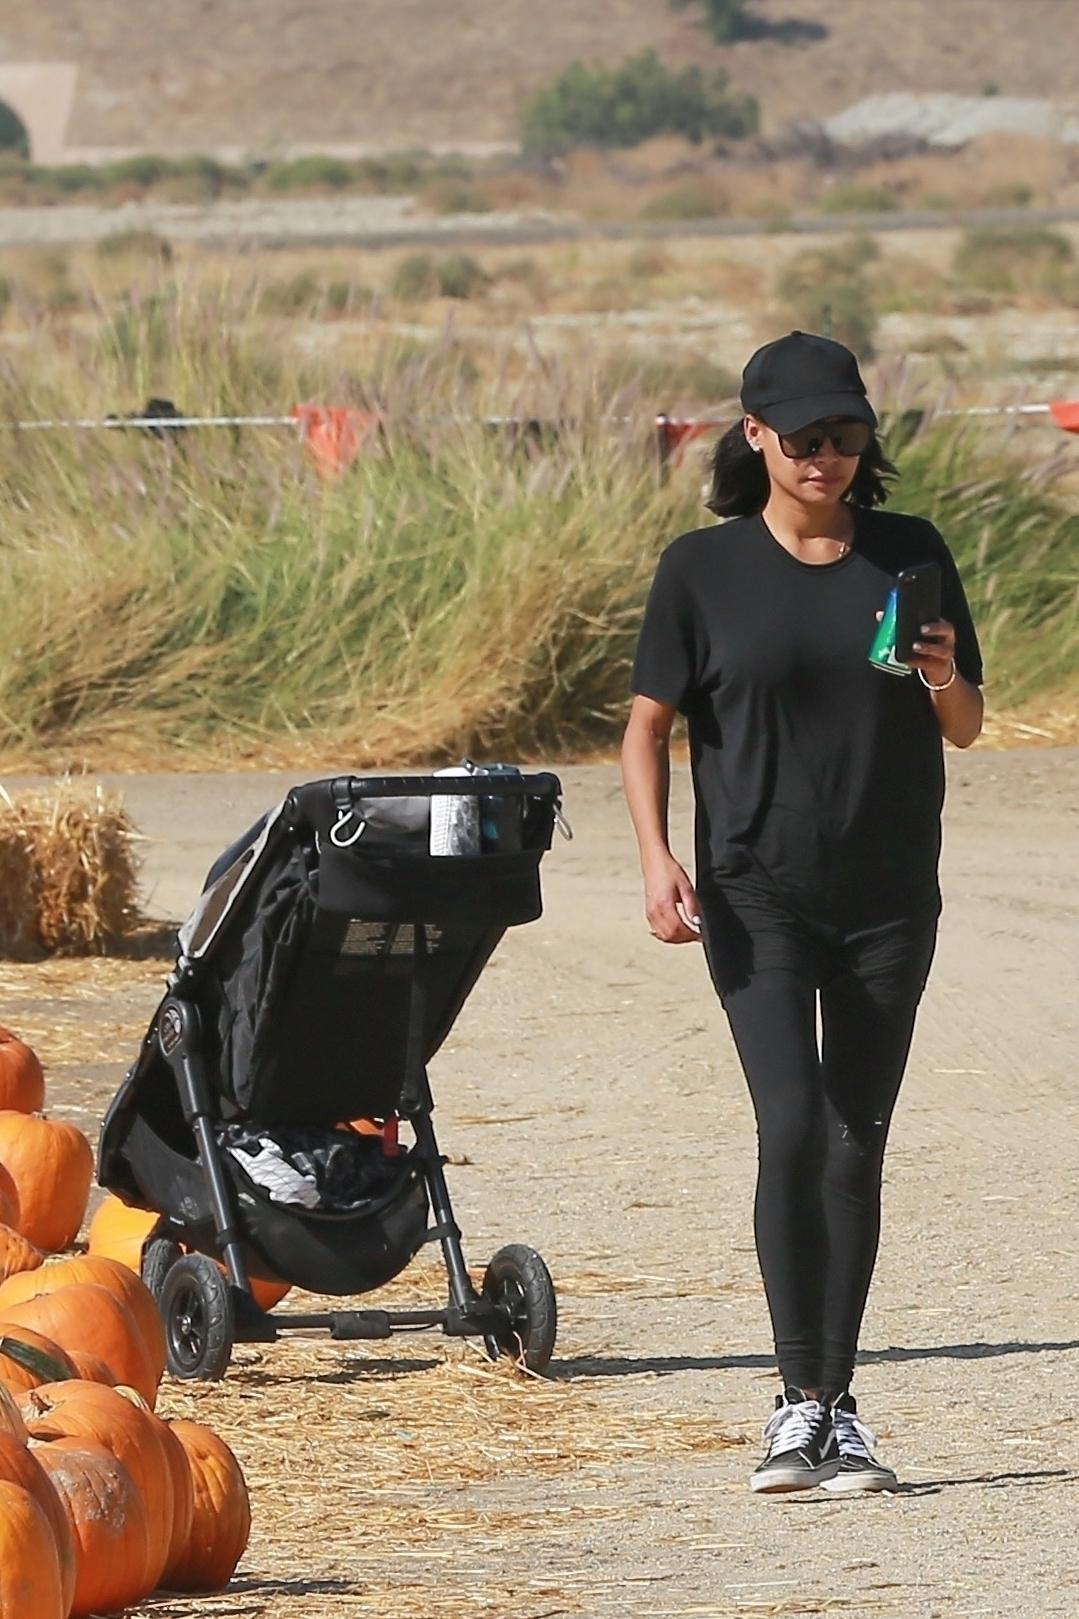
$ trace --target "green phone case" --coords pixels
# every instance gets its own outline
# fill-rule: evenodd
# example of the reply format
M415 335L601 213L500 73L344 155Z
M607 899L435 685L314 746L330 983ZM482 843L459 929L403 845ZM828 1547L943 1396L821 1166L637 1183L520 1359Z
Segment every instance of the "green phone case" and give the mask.
M894 675L907 676L913 672L910 666L899 661L895 652L898 609L898 591L894 586L890 592L884 612L873 639L868 655L869 661L877 668Z

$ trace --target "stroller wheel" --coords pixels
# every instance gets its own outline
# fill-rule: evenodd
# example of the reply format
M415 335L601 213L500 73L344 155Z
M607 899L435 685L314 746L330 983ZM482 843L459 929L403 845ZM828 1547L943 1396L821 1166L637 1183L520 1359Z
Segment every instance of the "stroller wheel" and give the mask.
M492 1360L507 1355L522 1362L528 1370L538 1373L545 1370L552 1356L557 1332L557 1308L554 1287L546 1264L536 1251L526 1245L512 1244L499 1250L488 1264L482 1287L483 1300L493 1304L505 1323L495 1333L484 1335L487 1351Z
M143 1255L141 1270L142 1281L160 1305L166 1278L173 1265L183 1256L179 1246L167 1238L158 1237L148 1243Z
M218 1380L224 1376L230 1360L233 1344L233 1309L226 1276L207 1256L197 1254L182 1257L171 1266L163 1286L160 1301L164 1321L169 1371L175 1376L184 1379Z

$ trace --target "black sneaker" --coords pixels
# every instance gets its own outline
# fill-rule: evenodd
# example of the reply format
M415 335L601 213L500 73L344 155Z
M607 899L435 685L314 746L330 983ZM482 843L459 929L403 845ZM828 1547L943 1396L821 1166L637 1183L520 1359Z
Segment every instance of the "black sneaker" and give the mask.
M750 1478L750 1488L757 1493L783 1493L814 1488L834 1476L839 1470L840 1460L829 1407L819 1400L809 1398L797 1387L788 1387L776 1400L776 1409L763 1431L768 1447L765 1457Z
M822 1486L837 1493L896 1491L899 1487L895 1472L877 1460L872 1453L877 1438L858 1418L856 1401L848 1391L834 1399L831 1405L832 1421L840 1458L839 1468Z

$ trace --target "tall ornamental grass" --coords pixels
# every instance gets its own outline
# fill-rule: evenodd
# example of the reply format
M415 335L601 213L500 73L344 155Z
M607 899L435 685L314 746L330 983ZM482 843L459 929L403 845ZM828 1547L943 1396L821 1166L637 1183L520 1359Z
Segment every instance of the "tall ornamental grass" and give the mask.
M360 767L446 760L464 752L521 758L586 751L614 741L625 706L629 664L648 582L663 543L704 520L699 461L659 480L645 397L622 394L614 412L586 386L548 377L545 407L562 425L535 438L472 419L489 406L442 355L373 365L363 377L334 375L264 327L246 327L224 301L216 312L149 305L52 350L43 342L27 375L9 374L0 407L6 421L170 391L187 411L278 410L307 395L383 406L386 431L342 478L323 483L291 430L193 432L165 445L136 432L22 433L0 427L0 750L8 761L138 764L332 761ZM986 447L983 430L938 423L904 445L894 505L935 519L957 553L984 640L995 708L1079 692L1079 516L1054 494L1050 469Z

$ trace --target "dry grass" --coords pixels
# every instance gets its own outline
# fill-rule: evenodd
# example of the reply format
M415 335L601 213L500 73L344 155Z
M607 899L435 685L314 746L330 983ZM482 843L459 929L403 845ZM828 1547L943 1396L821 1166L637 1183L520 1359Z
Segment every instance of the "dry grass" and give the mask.
M298 1611L376 1613L388 1619L407 1614L541 1616L588 1611L623 1584L561 1576L511 1578L513 1550L527 1536L551 1548L580 1536L582 1526L625 1536L635 1519L634 1505L589 1498L612 1472L674 1457L713 1455L746 1442L721 1430L711 1418L629 1410L619 1393L522 1376L506 1361L494 1366L466 1347L433 1362L356 1358L338 1346L295 1339L268 1349L238 1348L228 1379L220 1385L167 1385L160 1409L210 1424L234 1447L243 1464L253 1496L254 1528L251 1548L224 1613L292 1614L299 1598L313 1598ZM572 1500L555 1496L537 1507L536 1482L566 1475L576 1479ZM213 1613L184 1599L163 1599L135 1612ZM520 1504L519 1485L529 1486L530 1505ZM247 1593L264 1605L244 1607Z
M102 953L116 945L136 923L137 864L134 853L135 830L119 798L94 788L63 782L50 791L21 794L14 798L0 788L0 954L17 957L45 954Z

